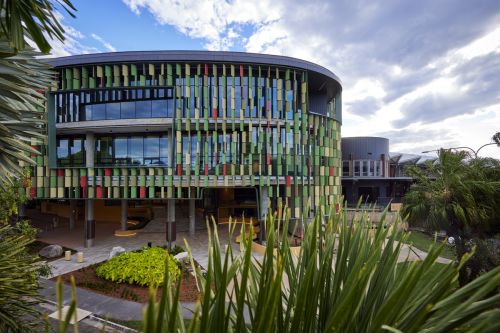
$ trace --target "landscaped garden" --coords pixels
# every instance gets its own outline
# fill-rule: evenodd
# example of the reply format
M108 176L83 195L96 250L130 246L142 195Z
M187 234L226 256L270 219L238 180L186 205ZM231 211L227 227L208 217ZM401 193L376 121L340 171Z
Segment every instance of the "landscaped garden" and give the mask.
M191 272L191 266L186 262L175 260L173 256L183 250L177 247L171 252L162 247L145 247L137 251L122 253L105 262L85 267L61 276L62 280L69 283L73 275L76 286L88 289L106 295L142 303L148 302L150 295L150 287L156 288L158 300L162 292L166 268L173 281L181 280L180 301L195 302L199 296L195 278Z
M428 252L430 247L434 245L438 244L444 240L440 239L428 233L420 231L413 230L408 233L408 238L407 236L406 242L416 248L423 251ZM441 257L452 260L456 260L456 256L453 245L446 245L443 249L440 255Z

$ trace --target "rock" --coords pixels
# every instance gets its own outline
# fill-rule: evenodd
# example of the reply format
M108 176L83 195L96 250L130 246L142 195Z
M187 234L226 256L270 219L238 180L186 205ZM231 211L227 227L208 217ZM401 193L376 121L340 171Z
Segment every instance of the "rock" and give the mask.
M126 251L123 247L119 246L115 247L113 247L111 251L110 250L109 259L110 259L121 254L126 252Z
M59 245L50 245L43 248L39 251L39 255L46 258L54 258L62 256L63 252L63 248Z
M181 252L174 256L174 257L178 262L182 262L187 263L189 262L189 257L188 252Z

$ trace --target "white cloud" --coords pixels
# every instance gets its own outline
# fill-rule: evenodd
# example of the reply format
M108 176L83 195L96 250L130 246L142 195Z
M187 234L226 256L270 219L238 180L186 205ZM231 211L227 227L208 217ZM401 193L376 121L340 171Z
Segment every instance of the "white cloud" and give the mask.
M85 44L84 41L87 37L81 32L69 25L64 21L64 16L56 11L55 16L57 20L61 25L65 32L65 41L60 41L56 39L52 39L46 35L49 40L52 47L51 54L43 57L57 57L68 56L74 54L93 53L100 52L99 49Z
M240 37L234 28L246 24L258 26L270 22L276 18L279 11L279 2L270 0L256 1L237 0L233 1L195 0L122 0L138 16L144 8L154 16L158 23L172 26L182 33L190 37L204 39L206 42L204 47L210 50L229 50L233 45L235 40Z
M333 70L343 81L344 120L342 132L345 136L387 133L395 136L396 147L412 152L453 145L478 145L487 141L498 128L500 113L499 108L493 109L500 97L491 92L496 83L485 66L498 65L491 59L500 53L500 16L496 0L480 0L476 3L465 2L450 4L428 0L421 2L385 2L381 5L371 1L271 0L256 1L236 0L122 0L137 16L146 10L161 24L172 26L188 37L205 40L204 48L211 50L227 50L242 44L245 51L291 56L315 62ZM400 143L399 138L404 138L408 143ZM433 135L422 136L425 131Z
M113 47L110 43L105 40L100 36L92 32L91 37L94 39L99 42L104 46L107 51L111 52L115 52L117 51L115 47Z

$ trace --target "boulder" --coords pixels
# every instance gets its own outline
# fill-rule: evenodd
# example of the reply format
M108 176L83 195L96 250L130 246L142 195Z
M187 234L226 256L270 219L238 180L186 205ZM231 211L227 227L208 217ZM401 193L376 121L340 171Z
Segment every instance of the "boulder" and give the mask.
M124 248L120 246L117 246L112 248L109 255L109 259L110 259L121 254L126 252L125 248Z
M174 256L174 260L175 259L179 262L185 263L189 263L189 257L188 252L181 252Z
M63 252L63 248L59 245L50 245L43 248L39 251L39 255L46 258L54 258L62 256Z

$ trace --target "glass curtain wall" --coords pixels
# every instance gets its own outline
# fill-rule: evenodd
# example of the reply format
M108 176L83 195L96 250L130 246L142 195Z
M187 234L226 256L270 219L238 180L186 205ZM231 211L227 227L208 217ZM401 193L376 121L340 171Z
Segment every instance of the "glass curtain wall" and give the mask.
M81 137L61 137L57 139L56 149L57 161L57 166L71 166L80 167L85 165L85 138Z
M152 166L168 166L169 158L169 144L170 138L166 135L155 135L139 136L141 135L125 136L118 135L116 136L101 136L96 138L95 155L96 166Z

